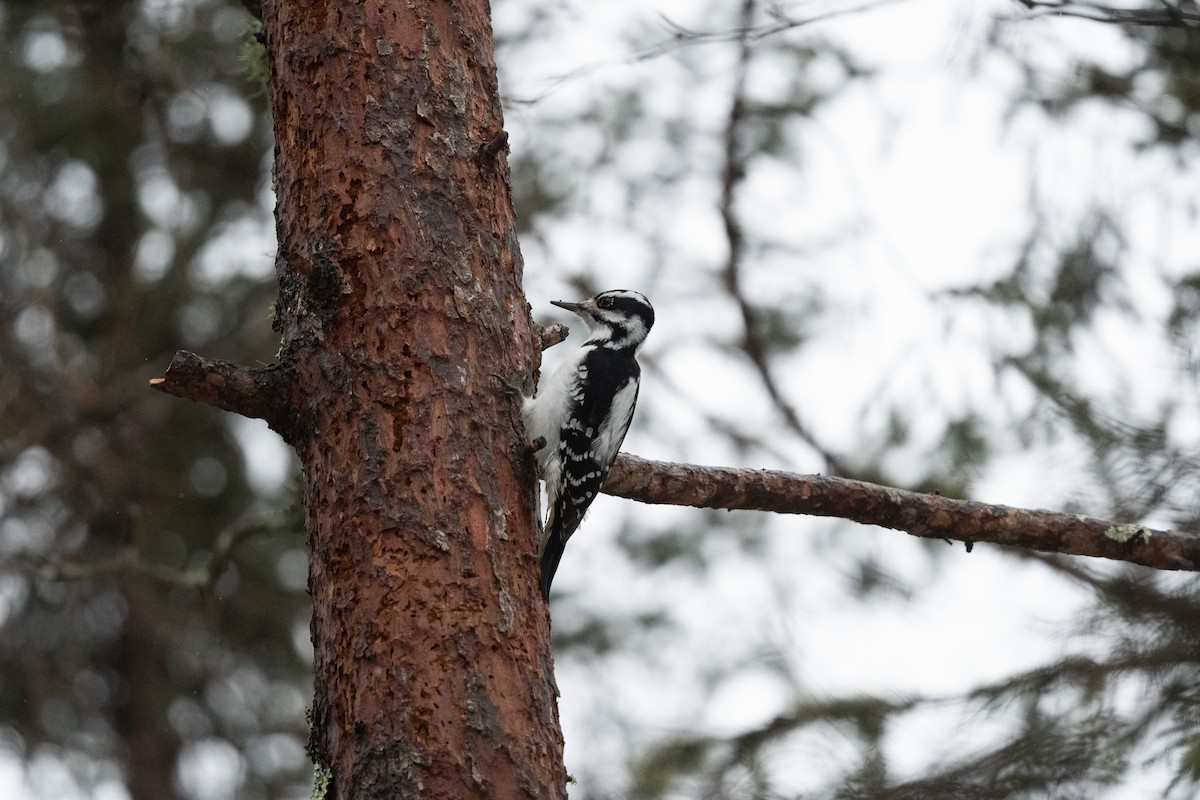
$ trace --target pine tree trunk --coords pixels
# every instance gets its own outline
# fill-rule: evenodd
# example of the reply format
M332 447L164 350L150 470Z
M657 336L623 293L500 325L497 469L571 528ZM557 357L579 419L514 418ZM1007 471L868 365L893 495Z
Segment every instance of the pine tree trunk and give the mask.
M292 413L278 426L299 452L304 472L315 656L312 746L315 759L330 770L336 798L562 798L566 793L547 613L536 592L535 521L532 462L519 443L519 408L495 376L532 376L538 357L522 292L487 3L447 1L296 2L276 0L262 4L276 139L279 323L283 336L282 359L293 375Z

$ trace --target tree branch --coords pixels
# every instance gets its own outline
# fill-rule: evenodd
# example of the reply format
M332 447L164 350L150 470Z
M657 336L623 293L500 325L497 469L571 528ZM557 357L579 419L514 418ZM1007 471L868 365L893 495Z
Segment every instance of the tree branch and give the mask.
M252 418L264 419L287 439L286 431L290 423L292 370L289 364L279 363L257 369L245 367L227 362L210 360L188 351L177 351L163 378L150 379L150 386L156 390Z
M224 572L231 559L236 546L249 537L283 528L287 523L283 517L247 520L222 530L216 539L209 561L204 567L182 568L148 560L137 547L131 546L123 548L109 557L86 562L74 562L52 557L41 560L30 560L31 567L41 579L49 581L69 581L100 580L128 572L140 573L152 579L183 588L206 590L211 589Z
M1145 8L1124 8L1067 0L1014 0L1019 4L1030 10L1029 19L1050 15L1072 17L1105 23L1152 27L1187 28L1200 28L1200 9L1190 0L1174 3L1161 0L1159 9Z
M670 38L655 45L638 54L635 59L639 61L652 59L685 45L702 44L742 40L754 42L789 31L837 18L869 11L897 0L869 0L854 6L840 5L830 10L802 18L792 17L784 13L781 8L773 4L764 11L770 19L768 23L756 25L746 19L736 28L725 30L700 30L688 28L660 14L660 18L670 34Z
M834 517L899 530L924 538L952 539L968 543L983 542L1040 551L1114 559L1163 570L1200 571L1200 537L1058 512L1022 509L919 493L847 479L776 471L663 463L620 454L602 488L605 493L642 502L734 510L739 509Z
M785 397L768 362L768 349L756 311L743 291L742 270L745 252L745 235L735 207L737 194L747 175L748 161L744 139L746 127L751 120L746 87L753 52L751 33L757 10L757 0L743 0L738 53L732 100L723 137L724 162L722 172L719 210L728 246L727 260L722 273L725 287L738 309L743 323L742 349L757 372L769 397L790 428L823 458L826 470L846 475L850 471L837 455L823 446L802 421L796 409Z

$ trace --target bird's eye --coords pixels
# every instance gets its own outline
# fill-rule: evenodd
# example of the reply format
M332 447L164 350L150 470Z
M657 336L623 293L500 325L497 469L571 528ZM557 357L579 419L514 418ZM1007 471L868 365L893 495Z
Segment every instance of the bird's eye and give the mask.
M597 305L602 308L611 308L613 305L613 298L609 297L603 297L597 300Z

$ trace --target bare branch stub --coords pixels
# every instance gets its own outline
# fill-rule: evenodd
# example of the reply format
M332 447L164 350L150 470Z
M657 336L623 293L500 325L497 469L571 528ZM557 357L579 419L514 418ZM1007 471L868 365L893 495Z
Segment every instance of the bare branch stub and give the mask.
M1024 509L912 492L849 479L783 472L656 462L623 454L618 457L602 490L609 494L648 503L683 505L708 508L756 510L843 518L902 531L920 537L985 542L1031 550L1114 559L1163 570L1200 571L1200 537L1059 512Z
M546 350L564 341L568 338L570 332L568 326L558 323L545 326L537 326L536 331L538 337L541 350Z
M187 351L177 351L163 378L152 379L149 384L153 389L252 418L263 419L286 439L291 415L290 391L292 370L288 364L281 363L262 368L250 368L226 362L208 359Z

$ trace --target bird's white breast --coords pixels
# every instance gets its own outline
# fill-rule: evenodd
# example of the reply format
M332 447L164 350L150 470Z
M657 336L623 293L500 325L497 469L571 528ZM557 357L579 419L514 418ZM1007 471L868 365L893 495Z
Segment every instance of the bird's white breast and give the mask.
M578 392L583 366L582 362L592 347L586 344L578 348L554 371L537 397L524 400L522 411L529 440L545 439L545 446L538 451L537 455L548 487L558 485L559 472L558 453L560 442L560 432L570 413L573 399Z

